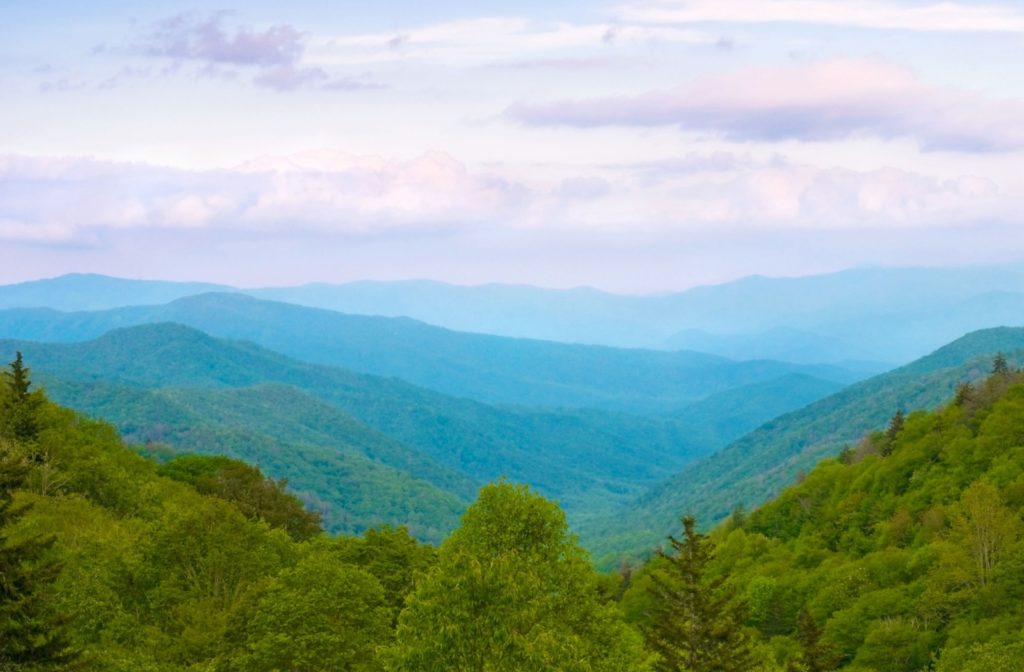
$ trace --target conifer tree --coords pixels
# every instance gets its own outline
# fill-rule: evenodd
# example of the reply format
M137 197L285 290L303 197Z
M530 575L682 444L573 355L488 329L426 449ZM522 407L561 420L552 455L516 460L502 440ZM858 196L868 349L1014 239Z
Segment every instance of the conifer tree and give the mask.
M890 455L893 451L896 438L902 430L905 423L905 415L901 409L895 412L890 421L884 436L884 442L882 446L882 454L886 456Z
M47 614L45 589L56 580L61 567L42 558L53 542L52 538L44 539L37 537L14 543L8 540L8 530L26 513L27 507L16 507L13 502L13 490L21 486L28 470L22 461L13 457L7 447L0 445L0 671L19 670L68 669L74 657L69 651L64 632L66 619Z
M787 672L831 672L838 668L841 656L832 645L822 640L823 628L818 624L805 606L798 615L796 637L802 648L798 660L790 662L787 667Z
M30 369L24 365L22 353L19 351L3 376L6 389L1 410L3 415L1 427L12 438L18 441L28 441L34 439L39 432L37 413L42 401L39 395L31 392Z
M995 375L1005 376L1010 372L1008 363L1003 353L999 352L993 359L992 374Z
M755 667L749 639L744 631L745 607L725 584L726 576L709 579L706 574L707 567L713 556L713 548L706 536L697 532L695 518L688 516L683 518L684 536L680 539L670 536L671 554L659 553L663 563L652 575L655 604L652 622L648 634L651 648L661 656L656 668L665 672L747 672Z

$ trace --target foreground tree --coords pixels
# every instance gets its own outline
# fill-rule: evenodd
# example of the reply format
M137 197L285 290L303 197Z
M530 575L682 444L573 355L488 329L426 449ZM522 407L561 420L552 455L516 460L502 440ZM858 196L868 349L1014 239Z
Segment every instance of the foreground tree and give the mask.
M745 609L725 584L726 577L707 578L707 566L713 556L712 544L706 536L697 532L695 518L688 516L683 518L684 534L682 540L669 536L672 554L660 553L662 564L651 575L655 600L648 636L650 645L661 657L656 668L665 672L747 672L756 667L749 640L743 628Z
M27 507L17 507L13 501L13 491L22 486L28 470L21 460L12 455L10 444L0 443L0 671L19 670L67 669L74 657L69 651L65 636L65 619L49 614L46 591L58 576L61 567L45 560L46 551L53 543L53 538L43 539L37 537L12 543L8 537L10 530L27 511Z
M235 625L241 636L241 651L233 652L219 669L243 672L272 672L277 670L374 672L380 669L375 649L388 641L391 631L390 614L380 582L363 569L342 563L329 553L314 551L295 566L274 578Z
M616 607L600 601L596 576L576 540L568 535L565 517L557 505L523 487L503 482L484 486L476 503L466 511L461 526L440 548L438 563L418 584L399 619L396 644L385 653L386 667L395 671L508 672L526 670L559 670L563 672L624 672L649 670L639 634L622 622Z

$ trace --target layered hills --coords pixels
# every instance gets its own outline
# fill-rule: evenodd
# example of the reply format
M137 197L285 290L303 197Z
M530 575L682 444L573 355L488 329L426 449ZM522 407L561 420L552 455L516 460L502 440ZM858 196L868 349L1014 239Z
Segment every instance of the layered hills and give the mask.
M855 446L868 432L884 428L895 412L935 407L952 397L958 385L988 376L996 353L1004 353L1011 364L1024 362L1024 328L998 328L971 333L906 366L850 386L830 396L772 420L715 453L682 469L679 473L602 519L590 521L582 534L598 555L608 555L606 562L625 548L643 554L665 537L683 513L690 513L709 524L722 520L738 507L752 508L769 499L819 461L837 454L846 446Z
M187 325L218 337L247 340L298 359L383 376L391 376L450 395L485 402L551 407L583 407L635 413L664 413L719 392L797 374L844 385L864 377L865 371L830 365L800 365L768 360L739 362L697 352L665 352L567 344L454 332L409 319L360 316L255 299L238 294L214 293L180 299L164 305L131 307L97 312L63 313L47 309L12 309L0 312L0 337L40 341L79 341L95 338L114 328L158 322L173 322ZM804 399L806 386L797 385L797 394Z

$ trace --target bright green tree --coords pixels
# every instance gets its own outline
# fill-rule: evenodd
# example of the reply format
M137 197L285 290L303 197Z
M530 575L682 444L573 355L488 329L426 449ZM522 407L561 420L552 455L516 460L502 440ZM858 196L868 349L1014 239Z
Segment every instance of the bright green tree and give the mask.
M669 536L672 554L660 553L664 561L652 574L655 602L648 632L650 646L661 656L656 668L665 672L746 672L756 666L751 649L751 643L744 630L745 608L725 583L726 576L708 577L707 567L714 554L712 542L704 535L697 532L695 518L687 516L683 518L684 535L682 539Z
M526 670L558 670L564 672L621 672L649 670L639 634L623 623L615 606L600 601L596 576L575 539L568 534L566 518L557 505L531 492L527 487L501 482L483 487L477 501L465 512L461 525L440 548L438 563L419 583L400 616L396 644L387 651L387 668L394 671L515 672Z
M333 554L317 550L299 562L297 566L278 575L254 603L248 616L235 625L244 634L241 650L230 655L221 669L243 672L269 672L280 670L299 672L371 672L381 669L376 652L379 647L389 641L391 633L391 613L387 606L384 591L379 582L363 569L339 562Z

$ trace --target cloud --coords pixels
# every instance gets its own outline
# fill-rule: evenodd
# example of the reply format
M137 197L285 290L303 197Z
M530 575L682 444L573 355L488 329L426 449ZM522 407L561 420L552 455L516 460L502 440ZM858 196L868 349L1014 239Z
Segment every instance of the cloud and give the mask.
M881 61L839 59L805 65L750 68L733 74L701 80L678 88L633 96L561 101L543 104L514 104L505 114L526 124L542 126L561 125L583 127L610 126L679 126L682 130L712 134L734 141L835 140L864 136L886 139L913 138L926 150L977 152L1013 151L1024 148L1024 130L1018 121L1024 116L1024 101L994 99L965 91L931 86L918 79L913 71Z
M619 23L539 23L526 18L501 16L464 19L420 26L399 31L337 36L318 40L310 45L310 55L317 63L334 64L419 60L491 65L496 62L527 63L541 61L535 55L547 53L554 62L578 60L565 56L564 52L577 49L607 48L613 45L646 45L656 43L693 43L714 45L718 38L693 29L670 26L645 26Z
M304 48L302 32L289 25L273 25L262 31L240 28L229 31L223 27L224 13L217 13L203 20L188 14L178 14L158 22L149 36L144 52L153 56L218 64L247 65L266 67L294 65L302 55Z
M100 232L148 229L282 233L295 233L359 235L411 229L441 230L468 227L513 216L523 196L523 188L506 180L473 172L444 153L431 153L409 160L392 160L374 156L357 156L336 152L311 152L292 156L262 158L230 170L190 171L148 165L75 159L0 157L0 238L20 240L76 240Z
M710 22L737 23L786 23L831 25L861 28L918 31L981 32L1024 33L1024 11L1018 6L991 2L967 3L949 2L905 3L877 0L728 0L645 0L619 6L614 14L622 20L644 23L671 24L686 24Z
M240 239L344 236L350 238L499 235L568 237L599 235L663 237L681 233L848 230L890 228L971 227L981 222L1012 222L1024 207L1024 196L972 174L947 179L893 169L862 171L793 164L776 157L763 160L723 152L683 155L677 160L592 169L582 174L571 168L519 180L473 170L448 155L437 152L402 160L325 151L259 158L228 170L188 171L157 166L88 160L0 156L0 240L48 244L87 244L142 232L204 240L210 236Z
M302 88L344 91L377 88L381 87L359 79L332 77L323 67L303 65L302 61L306 50L306 34L289 24L272 25L262 30L241 27L227 28L224 24L227 12L221 12L205 17L182 13L159 21L152 28L138 51L152 58L167 59L177 63L192 62L200 65L202 74L231 75L231 68L241 68L255 71L252 81L255 85L279 91L290 91Z

